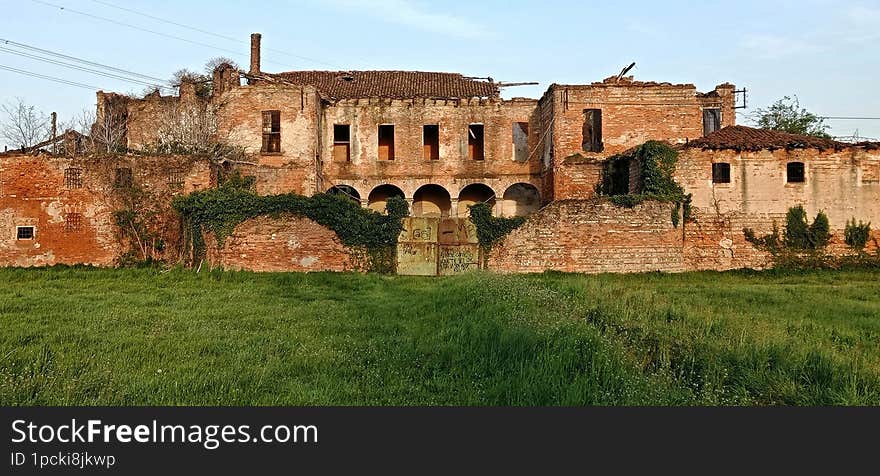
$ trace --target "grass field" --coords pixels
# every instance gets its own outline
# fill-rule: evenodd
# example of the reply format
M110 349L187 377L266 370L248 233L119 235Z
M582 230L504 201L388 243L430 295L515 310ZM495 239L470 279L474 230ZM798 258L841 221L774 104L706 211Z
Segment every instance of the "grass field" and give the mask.
M508 276L474 274L445 278L417 278L354 274L254 274L250 273L57 268L0 270L0 405L657 405L880 404L880 272L749 273L745 272L582 276L559 274Z

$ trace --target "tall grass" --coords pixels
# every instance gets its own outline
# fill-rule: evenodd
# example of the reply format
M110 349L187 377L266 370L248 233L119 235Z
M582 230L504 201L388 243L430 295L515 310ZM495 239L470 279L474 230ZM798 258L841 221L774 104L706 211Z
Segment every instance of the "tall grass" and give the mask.
M585 276L560 274L505 276L478 273L438 279L355 274L257 274L251 273L55 268L0 270L0 405L505 405L880 404L880 273L863 272L650 274Z

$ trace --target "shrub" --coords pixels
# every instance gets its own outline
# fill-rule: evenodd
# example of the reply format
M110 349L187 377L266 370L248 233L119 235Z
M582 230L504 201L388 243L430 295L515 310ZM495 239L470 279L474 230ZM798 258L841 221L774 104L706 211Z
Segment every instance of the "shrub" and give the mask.
M813 222L810 226L809 231L811 244L813 249L820 249L826 247L830 240L830 226L828 218L825 213L820 211L815 217Z
M860 251L864 249L870 236L870 222L866 224L859 221L857 225L854 217L847 222L844 234L846 244L852 248Z
M812 224L808 224L806 212L800 204L789 209L786 216L786 226L784 240L785 246L792 249L807 250L812 250L824 248L828 243L831 237L830 230L830 225L826 214L820 211L816 216Z

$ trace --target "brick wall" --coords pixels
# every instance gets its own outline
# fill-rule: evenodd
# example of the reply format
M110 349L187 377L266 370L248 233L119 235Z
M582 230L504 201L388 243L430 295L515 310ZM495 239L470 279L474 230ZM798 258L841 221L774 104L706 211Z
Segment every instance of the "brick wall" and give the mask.
M528 150L532 151L536 143L540 125L535 118L536 101L526 99L507 101L485 99L463 100L442 100L363 99L339 101L324 108L321 127L322 188L326 190L334 186L346 185L355 189L366 205L371 191L377 186L388 184L398 187L407 198L412 198L420 187L427 184L438 184L448 192L454 205L465 187L472 184L483 184L489 187L500 203L509 187L518 183L527 183L541 190L545 189L540 154L536 153L517 161L513 140L513 127L516 122L528 123ZM394 160L379 160L378 128L380 124L394 125ZM468 157L468 127L471 123L484 126L484 156L481 161ZM423 156L423 125L439 125L439 157L436 161ZM350 159L333 155L334 125L348 125L350 129ZM466 216L467 210L453 206L452 215Z
M541 101L553 101L553 141L556 158L566 157L582 151L584 114L584 109L600 109L602 113L602 136L604 144L603 154L607 156L622 152L650 140L660 140L676 144L703 137L703 107L720 107L722 111L722 127L735 124L733 85L724 84L707 94L699 94L694 86L689 84L644 83L625 78L619 84L609 80L588 85L553 85Z
M673 226L671 216L673 205L664 203L646 202L631 209L621 208L602 200L563 200L554 202L541 211L529 217L528 221L494 246L487 258L487 269L503 272L541 272L547 270L593 273L610 272L685 271L683 252L683 230Z
M601 183L605 159L594 156L585 156L578 154L562 159L555 169L553 174L555 198L559 200L572 199L589 199L596 195L597 188Z
M222 247L218 247L213 235L207 233L206 240L208 262L213 266L219 266L227 269L261 271L350 271L363 269L364 261L359 253L348 248L342 244L335 232L307 218L290 215L276 217L263 216L248 220L236 227L233 233L224 240Z
M123 208L118 191L113 186L117 167L131 169L134 183L156 200L156 208L160 211L153 222L165 245L162 256L173 261L179 251L179 221L170 207L171 198L175 195L209 187L212 182L211 168L207 162L189 157L110 156L73 158L11 154L1 154L0 159L0 266L36 266L60 264L88 264L111 267L128 247L120 239L113 213ZM81 187L71 186L64 178L67 169L81 170ZM18 240L16 230L20 226L35 226L35 239Z
M880 224L880 183L873 173L880 167L880 151L854 147L838 151L810 149L749 151L685 149L680 153L675 175L677 180L692 197L693 205L705 214L726 214L731 212L758 217L775 217L781 228L787 209L798 204L803 205L811 219L821 210L828 215L832 230L842 231L850 218ZM786 166L788 162L803 162L805 166L805 183L786 183ZM730 163L730 183L712 184L712 163Z

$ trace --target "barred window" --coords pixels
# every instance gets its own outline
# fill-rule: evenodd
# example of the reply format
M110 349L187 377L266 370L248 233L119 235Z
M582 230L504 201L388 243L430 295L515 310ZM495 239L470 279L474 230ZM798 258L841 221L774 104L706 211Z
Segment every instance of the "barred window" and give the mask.
M83 223L83 218L82 214L78 213L66 213L65 216L65 232L69 233L81 231Z
M83 184L82 175L82 170L83 169L73 167L65 169L65 184L66 188L71 189L77 189L82 188Z
M169 187L173 189L181 189L184 184L184 176L183 172L179 171L170 171L168 175L168 180L167 182Z
M31 226L20 226L16 228L16 240L33 240L35 236L35 227Z

